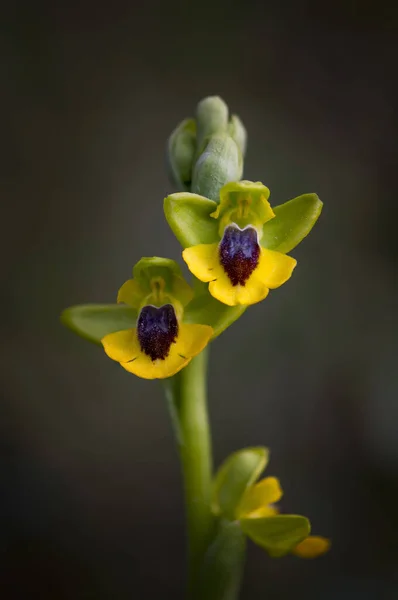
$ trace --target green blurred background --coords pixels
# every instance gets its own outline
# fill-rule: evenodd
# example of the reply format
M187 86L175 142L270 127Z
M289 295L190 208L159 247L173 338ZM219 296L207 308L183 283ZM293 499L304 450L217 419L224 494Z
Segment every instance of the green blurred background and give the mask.
M285 489L282 510L310 515L314 532L333 538L333 551L314 562L290 558L272 561L259 549L251 545L241 599L392 599L398 597L398 419L396 345L396 260L398 255L395 141L397 120L396 55L397 9L383 2L291 3L216 0L191 3L151 1L143 3L14 3L4 8L1 28L2 104L2 228L1 243L3 319L1 341L1 543L0 591L6 599L81 600L129 600L133 598L183 598L184 556L184 521L179 466L160 384L136 379L59 324L62 308L84 302L111 302L141 255L180 256L180 249L162 215L162 198L172 190L164 166L165 141L173 128L206 95L219 93L242 119L250 133L245 178L264 181L270 188L274 205L305 192L318 192L326 207L311 236L293 253L299 264L291 281L248 312L213 344L209 377L210 406L216 463L244 445L266 444L272 449L268 473L279 476Z

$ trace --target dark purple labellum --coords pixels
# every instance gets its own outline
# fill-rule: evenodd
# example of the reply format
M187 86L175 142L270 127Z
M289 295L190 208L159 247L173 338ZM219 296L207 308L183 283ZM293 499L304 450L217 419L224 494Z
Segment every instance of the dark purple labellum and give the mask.
M242 230L238 227L234 225L230 225L225 228L222 240L219 247L219 253L220 261L233 286L240 285L244 286L252 273L258 265L260 254L260 247L258 243L257 230L249 226Z
M140 346L142 351L154 361L158 359L164 360L168 356L170 349L172 343L176 341L178 330L178 324L174 309L171 304L166 304L159 308L149 305L142 308L137 323L137 333Z

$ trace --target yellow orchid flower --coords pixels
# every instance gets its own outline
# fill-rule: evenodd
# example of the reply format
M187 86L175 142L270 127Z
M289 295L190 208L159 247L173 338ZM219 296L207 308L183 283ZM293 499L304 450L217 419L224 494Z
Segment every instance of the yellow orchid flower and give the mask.
M274 517L279 514L278 508L274 504L281 499L283 493L278 479L274 477L267 477L253 485L249 486L236 510L237 519L241 522L242 529L247 532L250 537L261 545L261 540L254 535L255 529L250 521L253 520ZM302 558L315 558L327 552L330 547L330 540L320 536L309 536L292 548L291 552L295 555Z
M296 265L296 260L280 252L261 246L264 224L273 219L275 215L268 201L269 191L263 184L243 181L225 185L220 191L220 203L210 217L219 220L219 241L187 247L183 252L183 257L191 272L200 280L209 284L209 293L221 302L230 306L254 304L264 299L271 289L279 287L289 279Z
M203 350L212 337L213 329L209 325L183 323L184 307L192 298L192 290L180 275L179 269L175 262L155 258L153 259L142 259L133 270L139 278L125 281L118 294L118 302L122 302L138 310L136 327L111 333L102 338L101 342L107 355L112 359L120 363L125 370L145 379L167 378L175 374L187 365L191 359Z

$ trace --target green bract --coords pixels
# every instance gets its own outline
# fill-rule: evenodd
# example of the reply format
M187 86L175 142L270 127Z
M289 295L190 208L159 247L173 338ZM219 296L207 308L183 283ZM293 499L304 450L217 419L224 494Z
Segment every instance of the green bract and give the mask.
M200 322L211 326L214 330L213 339L219 335L241 316L246 309L246 306L242 306L229 307L219 302L209 294L205 287L201 292L199 287L197 292L195 289L195 297L185 309L184 317L184 321L188 323L193 323Z
M261 518L245 518L239 520L243 531L256 543L262 547L273 557L279 557L289 553L294 547L308 536L311 528L309 521L306 517L297 515L280 515Z
M235 511L240 503L244 493L249 486L254 483L265 468L268 462L269 452L267 448L263 447L252 447L243 449L232 454L226 460L221 466L217 472L214 479L212 495L212 509L217 514L221 514L232 521L236 518Z
M193 600L231 600L237 598L243 570L245 549L246 547L246 537L238 523L221 520L216 534L206 553L199 573L198 582L193 594Z

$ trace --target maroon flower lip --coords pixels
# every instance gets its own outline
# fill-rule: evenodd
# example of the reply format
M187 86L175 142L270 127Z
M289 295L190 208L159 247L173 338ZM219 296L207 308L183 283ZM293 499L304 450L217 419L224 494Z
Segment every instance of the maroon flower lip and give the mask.
M169 355L171 344L176 341L178 333L178 324L174 308L171 304L166 304L159 308L149 305L142 308L137 323L137 334L141 350L154 361L158 359L163 360Z
M220 262L229 278L233 286L242 285L243 287L258 264L260 255L260 248L256 229L249 226L241 230L237 225L230 225L225 228L222 240L219 246L219 252Z

